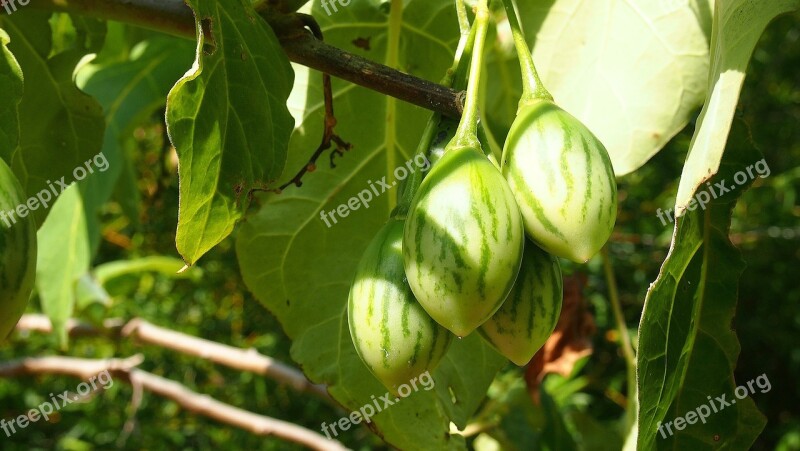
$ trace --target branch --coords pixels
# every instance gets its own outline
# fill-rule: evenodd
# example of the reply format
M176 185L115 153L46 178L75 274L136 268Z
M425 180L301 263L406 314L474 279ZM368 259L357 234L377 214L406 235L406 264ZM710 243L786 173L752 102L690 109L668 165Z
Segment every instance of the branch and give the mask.
M337 403L330 397L324 386L313 384L298 370L259 353L253 349L245 350L194 337L174 331L156 326L142 319L134 319L125 324L120 320L106 320L102 329L71 319L67 323L66 328L69 336L91 336L130 337L144 343L176 351L188 355L197 357L238 370L251 372L274 379L293 388L298 391L311 393L321 398L330 404L338 407ZM52 333L52 325L49 319L43 315L26 314L21 318L16 327L17 331L35 331L45 333Z
M292 423L260 415L222 403L208 396L196 393L181 384L145 371L133 368L141 362L141 356L136 356L126 359L96 360L60 357L26 358L13 361L0 363L0 377L46 374L56 374L88 379L107 370L115 380L122 380L137 388L146 390L175 402L186 410L247 431L260 436L273 436L319 450L347 450L340 442L328 439L317 433Z
M460 118L463 107L463 94L427 80L407 74L316 40L305 27L304 20L300 14L277 15L271 10L261 14L275 31L289 59L294 62L312 68L373 90L451 117ZM102 19L118 21L192 39L196 37L193 12L182 0L30 0L30 6L42 9L74 13Z

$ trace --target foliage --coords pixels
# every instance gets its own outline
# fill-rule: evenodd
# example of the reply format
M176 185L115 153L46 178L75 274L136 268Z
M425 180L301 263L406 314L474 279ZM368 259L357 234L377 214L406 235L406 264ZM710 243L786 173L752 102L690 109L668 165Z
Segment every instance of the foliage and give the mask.
M127 25L26 8L0 16L0 152L31 197L57 180L76 181L76 171L103 155L108 164L59 194L53 206L32 211L38 226L37 288L28 312L46 312L58 333L51 337L19 332L0 348L0 361L59 352L91 359L145 353L143 368L247 410L291 421L315 431L387 392L356 355L347 324L347 296L359 259L396 204L397 168L411 161L429 114L422 109L335 78L332 85L338 135L354 146L348 153L325 158L296 186L273 192L308 162L319 143L325 119L322 77L304 66L290 65L277 36L248 0L192 0L196 42ZM593 353L534 385L537 374L511 366L476 333L454 342L434 374L435 389L418 391L375 416L371 424L341 432L335 438L352 448L449 449L651 449L795 449L800 439L797 337L800 293L796 278L800 139L796 70L800 62L798 12L782 17L761 36L775 16L800 9L797 0L610 2L551 0L517 3L538 70L558 103L588 126L607 147L618 179L619 213L608 251L619 285L619 300L597 257L583 265L561 260L565 278L587 276L586 298L594 321ZM48 424L38 423L8 438L0 433L3 449L182 448L284 449L293 446L274 438L263 439L184 412L176 404L146 395L139 406L128 406L133 389L120 383L83 404L67 407ZM429 80L439 80L449 68L460 34L452 0L353 0L329 16L318 0L301 7L317 20L328 44ZM296 363L313 382L326 384L338 408L274 382L154 348L96 337L67 340L63 327L72 316L97 324L103 319L143 317L157 324ZM488 134L502 144L513 122L521 90L518 65L502 10L495 5L481 108ZM0 380L0 420L15 417L78 382L46 376ZM761 374L769 376L772 387L664 439L659 426ZM698 208L686 210L694 196L719 181L728 180L764 156L771 171ZM620 348L622 331L636 331L637 381L629 379ZM338 209L382 179L388 190L360 208ZM675 225L660 222L656 213L675 208ZM295 10L305 1L280 2L278 10ZM615 302L621 302L624 324L615 323ZM178 276L181 256L189 269ZM331 225L320 216L335 211Z

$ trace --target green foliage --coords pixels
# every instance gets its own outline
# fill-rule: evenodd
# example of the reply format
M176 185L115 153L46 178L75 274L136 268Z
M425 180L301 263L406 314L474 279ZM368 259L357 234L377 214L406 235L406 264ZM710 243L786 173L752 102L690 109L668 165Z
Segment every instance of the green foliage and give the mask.
M11 332L19 319L24 312L34 285L37 249L34 223L31 217L14 217L14 210L25 201L22 187L4 160L0 159L0 213L2 217L0 223L0 343L2 343Z
M241 0L197 0L188 2L195 12L195 23L198 37L195 65L171 90L167 99L167 127L180 159L181 194L178 227L176 240L179 251L188 265L193 265L202 255L229 235L249 204L248 198L252 189L275 188L273 184L283 169L286 158L287 145L293 122L285 103L293 82L292 71L272 29L258 17L252 6Z
M429 112L334 78L335 133L353 146L349 153L319 159L316 169L282 193L266 192L293 178L319 145L324 118L321 76L289 62L270 26L255 13L301 10L317 19L329 44L430 80L440 80L452 60L460 30L452 0L353 0L329 16L317 1L190 0L198 41L165 36L124 24L26 8L0 18L0 156L11 168L25 189L11 205L46 188L102 152L108 164L33 213L39 227L36 291L28 311L48 313L58 333L50 336L20 331L0 348L0 362L61 351L73 357L106 358L145 354L144 368L248 411L291 421L316 432L387 392L359 358L348 331L346 299L360 257L396 205L397 169L412 161ZM800 295L796 276L800 141L796 71L800 64L798 15L787 16L755 46L771 19L800 7L797 0L702 0L613 3L571 0L517 1L536 65L556 101L588 126L607 147L619 180L619 216L607 249L619 280L604 279L599 258L582 265L561 261L566 278L586 276L587 288L575 296L589 311L565 309L576 323L556 337L585 332L567 345L561 373L538 378L534 362L524 371L509 364L476 333L454 341L433 374L434 388L417 391L379 412L370 424L339 431L335 438L352 449L521 449L795 449L800 433L798 403ZM56 421L36 424L3 440L3 449L207 449L300 449L274 437L262 438L182 410L175 404L145 393L139 405L128 407L136 392L121 381L111 389L61 411ZM73 316L99 326L104 319L142 317L161 326L262 353L300 367L313 382L326 384L336 406L250 373L234 371L155 347L101 337L66 338L62 325ZM489 35L481 110L486 128L479 138L487 153L504 141L514 119L521 90L518 66L499 2L493 2L497 25ZM13 418L78 382L53 376L0 379L0 420ZM673 421L716 396L726 394L760 374L768 375L774 391L754 393L708 418L677 431ZM729 180L760 158L754 147L763 151L772 173L690 211L688 200L719 180ZM621 331L635 332L639 386L631 387L619 349ZM676 228L659 222L657 214L677 204ZM440 149L454 127L443 119ZM673 434L663 438L657 427L671 421ZM371 201L348 206L369 191ZM697 123L692 119L709 94ZM178 274L184 264L202 266ZM626 420L639 416L633 431ZM592 355L578 353L590 344Z
M11 38L10 49L18 61L26 81L22 100L19 105L20 147L13 157L11 166L27 192L31 195L48 188L49 182L61 180L68 184L75 180L73 170L95 155L100 149L104 127L104 121L101 107L96 100L79 90L73 81L75 67L88 51L83 42L75 42L70 48L66 44L58 46L53 41L49 22L50 14L30 9L21 10L10 16L3 15L0 19L0 25ZM39 208L33 212L38 224L42 223L49 210L45 208Z

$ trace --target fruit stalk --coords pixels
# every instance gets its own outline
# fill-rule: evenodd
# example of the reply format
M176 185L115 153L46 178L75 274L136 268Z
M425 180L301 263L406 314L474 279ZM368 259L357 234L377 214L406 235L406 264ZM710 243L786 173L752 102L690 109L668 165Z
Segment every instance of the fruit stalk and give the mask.
M539 100L553 100L552 95L547 91L542 82L535 67L533 59L516 13L516 6L513 0L503 0L503 2L511 29L519 61L522 74L522 81L523 93L519 103L519 110Z
M462 148L480 148L480 143L477 136L478 109L480 82L483 62L483 52L488 26L489 17L487 1L481 0L476 7L476 16L474 25L475 31L475 42L472 50L470 75L467 90L464 112L454 139L447 147L446 151Z

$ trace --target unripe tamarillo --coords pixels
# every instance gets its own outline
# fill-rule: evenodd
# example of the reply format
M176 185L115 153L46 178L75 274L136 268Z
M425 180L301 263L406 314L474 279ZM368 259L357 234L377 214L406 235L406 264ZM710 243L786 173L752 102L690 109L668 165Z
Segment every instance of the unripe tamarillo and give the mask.
M0 343L4 341L14 328L24 312L34 285L37 254L36 229L31 214L24 217L14 216L16 222L7 219L8 223L0 220ZM22 204L25 198L23 189L15 176L5 162L0 158L0 212L13 213L17 206Z
M493 314L511 290L520 266L524 241L524 233L521 217L512 193L499 171L480 150L471 147L449 149L434 166L422 183L415 197L406 222L403 244L406 274L410 285L418 301L434 320L460 337L468 335Z
M547 252L580 263L585 262L600 250L611 234L616 219L617 201L617 189L612 165L606 149L583 123L550 101L540 100L521 109L510 130L503 152L502 170L515 196L524 220L525 228L530 237Z
M522 366L529 362L554 331L560 315L563 297L563 289L562 276L558 260L530 242L526 242L522 263L519 274L511 292L498 311L480 327L480 334L502 354L517 365Z
M403 221L391 219L373 239L359 262L348 300L348 317L350 331L357 353L380 382L393 392L400 386L423 373L434 369L446 352L453 336L432 319L417 302L405 278L402 250Z

